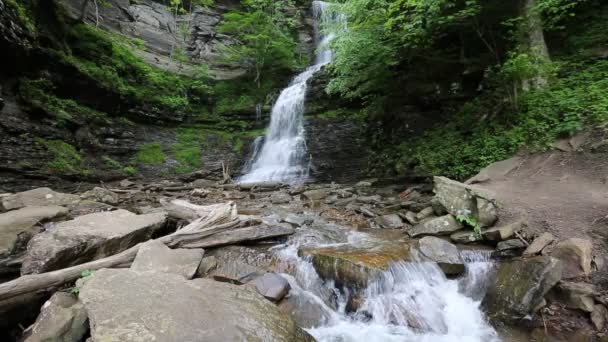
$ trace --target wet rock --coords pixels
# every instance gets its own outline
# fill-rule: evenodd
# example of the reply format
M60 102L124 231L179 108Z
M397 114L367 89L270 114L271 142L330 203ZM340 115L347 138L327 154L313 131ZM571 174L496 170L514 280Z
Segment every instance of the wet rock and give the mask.
M376 204L381 202L381 196L377 195L374 195L370 196L360 196L356 198L356 201L360 203L369 204Z
M35 189L6 196L0 198L0 210L11 210L18 209L29 206L63 206L74 205L80 201L80 197L76 195L60 193L54 191L48 188L38 188Z
M201 261L197 270L195 277L198 278L206 277L208 275L214 270L218 267L218 262L214 255L209 257L204 257Z
M551 256L562 261L563 265L563 279L570 279L582 276L590 276L592 271L591 265L592 259L592 244L589 240L576 238L572 238L559 243L549 252Z
M388 229L396 229L401 228L404 226L403 222L399 216L400 215L394 214L388 214L390 215L385 215L377 217L375 221L381 228Z
M374 212L369 209L365 207L358 207L360 208L356 208L355 211L369 218L373 218L377 216ZM378 223L377 219L376 222Z
M33 342L60 341L65 342L80 341L88 330L88 316L84 306L74 295L63 292L57 292L44 304L36 321L32 327L28 328L24 342Z
M518 239L512 239L510 240L502 241L497 244L496 249L492 254L493 257L498 258L510 258L520 256L525 248L526 248L526 244L522 241Z
M300 227L302 226L311 224L314 220L312 217L305 215L292 214L288 214L283 221L288 223L296 227Z
M561 281L556 288L556 293L560 302L564 303L567 308L578 309L588 312L593 312L595 304L594 295L596 291L594 286L592 284Z
M282 300L278 305L279 311L291 317L297 324L299 326L306 329L317 327L329 322L332 316L332 310L310 295L306 291L292 289L287 297Z
M415 213L411 211L407 211L403 217L407 222L413 225L415 225L419 223L416 217L416 213Z
M197 189L204 188L204 189L213 188L217 186L216 182L211 180L203 179L196 179L191 183L193 187Z
M268 273L256 278L249 283L255 287L258 292L266 298L274 302L277 302L284 298L288 293L290 289L289 282L284 278L277 274L273 273Z
M387 270L391 262L403 260L410 260L409 245L401 243L378 243L377 245L363 246L342 246L321 248L303 249L299 251L299 256L307 256L311 258L314 268L322 279L334 280L337 286L341 286L357 288L365 288L369 282L379 276L382 272Z
M281 314L275 306L252 289L205 279L186 280L177 275L155 272L141 272L125 269L103 269L98 271L85 282L79 296L89 313L91 322L91 338L96 341L156 341L160 342L185 341L245 341L256 339L267 341L314 341L314 339L300 328L287 316Z
M462 225L451 215L445 215L445 216L434 218L430 220L415 226L407 232L411 235L409 236L415 237L425 235L447 235L462 229Z
M153 240L145 243L140 247L136 257L131 266L131 268L137 271L152 271L170 273L181 275L186 279L192 279L196 273L205 252L201 249L171 249L159 241Z
M457 182L444 177L434 177L435 191L435 197L451 215L471 215L483 227L488 227L493 225L498 218L494 196L487 191L477 187Z
M416 220L420 221L425 219L429 217L434 215L434 210L432 207L428 207L420 211L416 216Z
M496 276L490 284L487 292L482 302L482 306L492 320L514 323L533 313L534 309L538 308L544 300L545 295L561 278L561 262L557 259L543 256L519 260L500 264Z
M594 309L590 317L593 324L598 331L602 331L606 325L606 321L608 317L608 311L604 305L600 304L594 306Z
M112 255L127 249L140 242L148 240L157 231L163 228L166 222L166 213L161 213L138 215L125 210L119 210L110 212L97 213L78 217L73 220L59 223L53 228L35 236L28 244L26 255L22 268L22 274L40 273L75 265Z
M301 199L305 201L317 201L325 199L329 194L330 193L330 189L317 189L315 190L310 190L306 191L301 194Z
M465 230L458 231L450 235L450 239L454 242L462 244L464 244L476 242L483 241L483 237L479 234L472 230L467 229Z
M463 260L461 258L458 248L454 245L442 239L436 237L428 236L419 240L419 251L424 258L437 263L439 267L443 270L446 275L451 276L458 275L464 272L465 268Z
M120 199L119 195L107 189L99 187L95 187L94 189L86 192L81 195L81 199L86 200L90 200L108 204L113 205L118 204Z
M514 222L501 226L488 229L482 232L482 236L487 240L496 242L508 240L514 236L516 232L520 232L525 228L527 224L525 219L521 219Z
M9 255L18 253L19 249L24 248L28 241L34 233L38 232L37 224L43 222L63 216L69 212L66 208L59 206L34 206L27 207L1 214L0 215L0 258L5 257ZM19 244L23 244L20 248Z
M278 193L274 193L270 196L270 200L272 204L285 204L290 203L292 199L290 195L286 193L280 192L276 192Z
M526 249L523 253L523 256L532 256L541 253L543 249L553 242L555 239L551 233L545 232L533 240L533 241Z

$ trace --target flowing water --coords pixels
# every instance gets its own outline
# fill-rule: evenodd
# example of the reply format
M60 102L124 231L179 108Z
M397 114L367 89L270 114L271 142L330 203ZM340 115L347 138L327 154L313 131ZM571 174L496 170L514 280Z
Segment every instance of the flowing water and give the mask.
M479 307L481 299L484 295L487 281L491 276L493 265L489 257L489 252L469 251L462 251L461 255L466 264L466 273L459 279L447 279L439 267L434 263L396 262L385 272L362 292L364 301L361 307L354 313L346 313L348 291L337 289L331 281L323 281L317 274L310 260L298 256L297 251L300 245L314 245L319 247L369 244L374 242L374 238L364 233L350 231L344 243L324 243L319 241L318 236L307 234L290 242L278 250L277 254L283 259L297 265L294 276L285 275L292 286L291 295L299 296L322 312L324 318L319 325L307 330L320 342L355 342L396 341L417 342L421 341L436 342L490 342L499 341L498 335L488 323Z
M312 76L332 60L332 53L328 46L333 36L332 34L323 35L318 27L338 21L345 22L344 16L331 14L328 10L330 4L320 1L313 1L313 8L317 26L316 32L317 52L315 63L293 79L288 87L281 92L271 112L271 121L261 149L251 157L252 162L244 175L238 180L242 183L247 183L267 181L277 181L289 183L296 183L305 181L308 176L309 162L307 152L303 120L307 83Z

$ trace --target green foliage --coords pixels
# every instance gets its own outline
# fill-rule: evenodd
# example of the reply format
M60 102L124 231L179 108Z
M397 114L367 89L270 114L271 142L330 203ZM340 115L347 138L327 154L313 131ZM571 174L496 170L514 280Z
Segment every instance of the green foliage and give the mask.
M154 143L149 143L141 145L136 155L136 160L140 163L144 164L153 165L163 164L166 160L166 156L162 149L161 143L157 142L152 142Z
M421 172L444 175L456 179L465 179L473 175L482 168L494 162L511 157L523 146L538 150L546 149L559 137L575 134L587 126L608 121L608 61L602 61L582 63L566 63L562 65L562 73L549 87L528 92L522 96L520 110L509 112L502 117L493 117L482 120L478 119L490 108L495 107L494 99L478 100L467 104L458 114L421 136L403 142L395 152L389 152L389 155L398 155L397 160L391 161L399 171L414 167Z
M135 167L131 166L127 166L122 169L122 170L124 173L130 176L135 176L137 173L137 171Z
M286 8L293 4L288 0L275 1L255 0L244 1L247 11L226 13L217 31L234 37L242 43L223 47L227 62L237 65L245 65L254 75L255 82L260 85L263 73L278 69L292 70L300 66L302 61L295 52L297 44L293 32L292 22L286 19L284 12Z
M33 80L25 79L21 79L19 85L19 93L23 100L28 102L54 115L60 123L77 122L92 122L101 124L108 123L109 119L106 114L94 110L85 106L79 104L75 101L71 99L62 99L52 94L55 87L49 80L43 79Z
M473 229L477 236L481 236L481 227L480 225L475 218L475 217L468 215L457 215L456 219L460 222L472 228Z
M557 30L566 28L563 24L564 20L571 17L575 17L577 8L583 4L591 2L591 0L537 0L534 10L541 15L543 22L543 26L545 30Z
M53 158L47 165L48 168L65 174L89 174L91 171L86 168L84 160L80 153L76 149L75 147L61 140L50 140L38 139L38 143L46 148L48 152Z
M68 38L71 48L71 52L56 51L57 55L65 61L75 66L81 72L96 80L109 89L122 95L130 100L176 110L185 110L195 105L191 100L198 101L205 100L211 89L208 85L209 79L185 77L150 66L131 52L133 41L122 36L114 35L84 24L79 24L71 27Z
M105 155L101 157L102 160L107 167L111 169L119 170L123 168L122 164L119 162L106 155Z
M36 32L36 27L33 21L29 10L26 5L19 2L23 0L5 0L4 2L6 6L14 11L17 17L20 22L29 32L34 33Z
M177 173L184 173L191 172L202 167L202 147L206 142L205 135L200 130L192 129L188 129L180 129L177 134L177 143L172 145L171 147L172 157L180 163L174 168Z

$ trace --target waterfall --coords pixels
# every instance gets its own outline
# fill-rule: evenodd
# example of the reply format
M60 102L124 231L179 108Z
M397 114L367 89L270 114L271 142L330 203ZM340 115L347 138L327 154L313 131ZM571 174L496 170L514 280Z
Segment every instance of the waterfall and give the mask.
M297 256L300 243L310 247L311 243L304 235L302 240L293 240L277 250L277 256L295 266L295 273L291 276L284 275L295 290L294 295L302 296L311 305L316 305L324 318L318 326L306 330L320 342L382 342L386 341L415 342L498 342L501 338L486 320L479 306L494 264L489 257L489 252L471 251L462 251L461 255L466 265L466 273L459 279L448 279L437 264L429 262L395 262L378 278L370 283L363 291L364 302L354 314L346 311L348 291L336 289L332 281L323 281L318 275L309 258ZM372 237L364 233L352 232L342 245L355 245L372 241ZM318 247L336 246L336 242L324 243L320 241L311 245Z
M308 80L325 65L332 61L332 53L328 45L335 35L331 34L324 35L319 28L325 24L345 22L345 17L328 13L329 3L314 0L313 5L314 16L316 21L316 59L315 63L293 79L287 88L282 91L272 109L270 122L263 145L256 155L251 156L252 160L250 169L238 181L242 183L269 181L277 181L289 183L296 183L305 181L308 176L308 165L303 118Z

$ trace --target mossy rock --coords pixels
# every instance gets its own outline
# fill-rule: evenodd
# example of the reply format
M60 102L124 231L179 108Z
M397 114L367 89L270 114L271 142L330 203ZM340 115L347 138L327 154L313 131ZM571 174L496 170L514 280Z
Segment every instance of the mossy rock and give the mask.
M346 246L305 249L299 251L300 256L306 256L311 258L314 267L317 272L323 279L335 281L337 286L341 287L358 288L364 288L373 280L380 276L382 272L387 271L391 263L399 261L410 261L410 245L402 243L383 243L376 246L366 247L358 247Z

